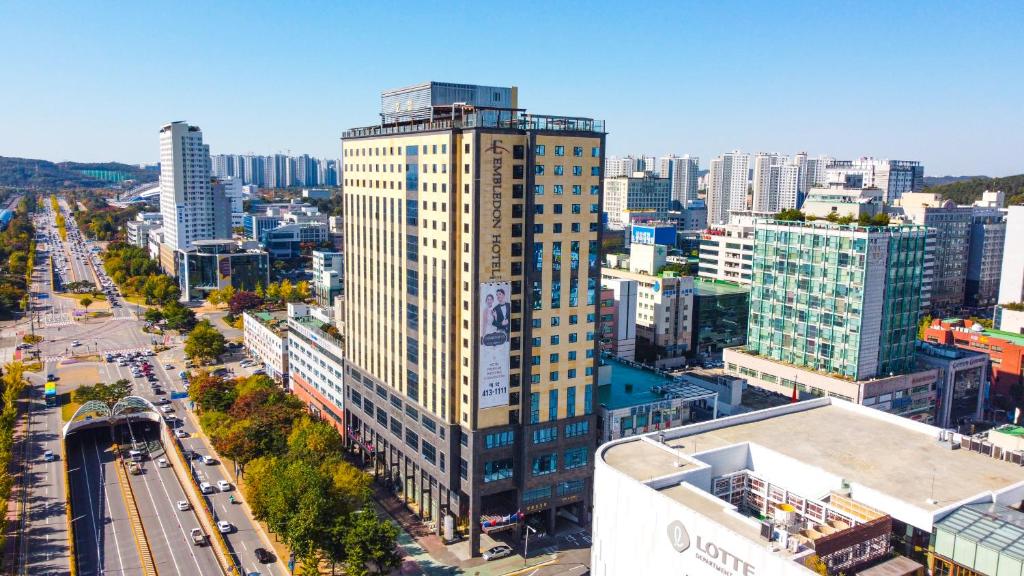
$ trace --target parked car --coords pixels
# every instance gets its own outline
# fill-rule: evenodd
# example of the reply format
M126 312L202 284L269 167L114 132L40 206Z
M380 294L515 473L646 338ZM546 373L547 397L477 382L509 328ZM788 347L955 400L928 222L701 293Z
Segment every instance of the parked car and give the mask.
M495 560L506 557L512 554L513 551L511 547L507 545L502 544L493 547L484 552L482 556L487 561Z

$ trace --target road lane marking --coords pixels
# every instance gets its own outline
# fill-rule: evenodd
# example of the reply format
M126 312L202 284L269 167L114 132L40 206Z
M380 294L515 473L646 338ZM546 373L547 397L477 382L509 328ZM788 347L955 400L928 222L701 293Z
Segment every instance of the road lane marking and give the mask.
M111 520L110 525L114 537L114 541L121 573L125 571L122 555L116 528L116 523L114 520L112 510L110 506L110 498L107 492L107 487L106 476L103 470L103 465L98 448L98 443L93 436L93 443L96 459L100 470L102 487L104 496L104 503L106 507L106 514ZM119 465L116 460L117 454L115 457L114 466Z
M82 460L83 464L81 468L83 476L86 482L86 491L89 503L89 517L94 539L96 546L96 553L97 571L102 571L102 555L100 549L100 534L98 530L95 517L96 509L92 499L92 492L91 483L89 480L89 475L85 468L85 452L84 443L80 441L79 444L81 451Z

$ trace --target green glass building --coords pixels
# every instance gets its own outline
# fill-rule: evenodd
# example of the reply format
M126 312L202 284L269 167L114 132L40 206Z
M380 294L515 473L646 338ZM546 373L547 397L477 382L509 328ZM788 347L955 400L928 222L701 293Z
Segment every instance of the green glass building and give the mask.
M765 220L755 224L755 241L746 350L763 357L857 381L913 371L927 228L920 226L863 227L818 221L806 223Z

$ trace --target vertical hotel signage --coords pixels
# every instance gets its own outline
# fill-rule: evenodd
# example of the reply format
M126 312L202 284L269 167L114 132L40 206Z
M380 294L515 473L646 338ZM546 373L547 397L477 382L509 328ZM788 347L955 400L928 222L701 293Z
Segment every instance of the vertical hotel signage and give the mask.
M509 396L511 297L508 267L505 257L511 241L511 225L506 216L510 211L506 205L510 198L511 182L512 147L507 135L485 134L480 134L480 192L478 197L479 249L478 269L480 282L476 312L479 332L477 363L478 395L477 402L478 408L490 408L508 405Z

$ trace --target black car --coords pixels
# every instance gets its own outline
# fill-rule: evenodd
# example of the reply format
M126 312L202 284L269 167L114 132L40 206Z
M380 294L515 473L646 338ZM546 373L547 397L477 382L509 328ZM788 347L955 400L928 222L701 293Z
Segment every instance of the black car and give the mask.
M265 564L270 563L274 561L274 555L266 549L259 547L254 550L255 556L258 562Z

